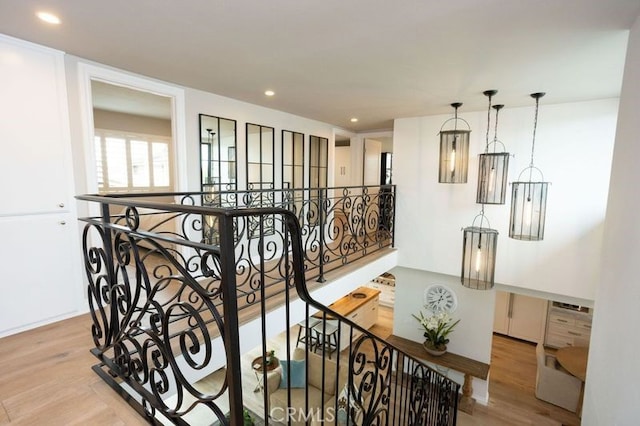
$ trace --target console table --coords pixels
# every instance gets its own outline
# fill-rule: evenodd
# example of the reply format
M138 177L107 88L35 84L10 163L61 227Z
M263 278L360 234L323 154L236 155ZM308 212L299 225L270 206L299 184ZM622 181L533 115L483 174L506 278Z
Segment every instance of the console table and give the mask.
M417 342L394 335L390 335L386 341L414 358L420 359L458 371L464 374L464 383L462 387L462 394L459 401L459 409L471 415L476 402L472 395L473 391L472 384L472 377L476 377L486 381L488 377L489 365L485 363L452 353L448 352L440 356L433 356L427 353L421 343Z

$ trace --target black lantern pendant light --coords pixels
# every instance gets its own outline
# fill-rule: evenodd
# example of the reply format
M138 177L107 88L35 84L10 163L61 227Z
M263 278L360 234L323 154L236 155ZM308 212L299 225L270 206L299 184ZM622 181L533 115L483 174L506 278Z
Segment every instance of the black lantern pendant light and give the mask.
M463 286L471 289L488 290L493 288L494 284L495 266L497 246L498 231L489 227L489 223L484 214L484 207L481 212L474 220L471 227L464 228L463 233L463 252L462 261L461 282ZM479 226L476 226L476 220L480 219ZM487 227L483 226L486 222Z
M483 204L505 204L509 158L509 154L505 149L504 145L497 138L498 118L499 112L505 105L496 105L492 107L496 112L494 138L490 144L489 139L489 134L491 110L491 100L498 90L488 90L482 93L489 98L489 104L487 116L487 127L485 153L479 155L479 164L478 181L476 203Z
M520 240L531 241L536 241L543 240L544 236L547 195L549 183L544 181L544 177L540 169L534 166L534 154L536 130L538 118L539 100L546 93L534 93L530 95L536 100L535 116L534 123L530 165L520 173L518 181L512 183L512 193L509 232L509 237ZM534 180L534 173L539 174L539 180ZM527 176L528 173L528 182L522 179L523 175Z
M463 103L452 103L451 105L455 111L454 118L446 120L443 124L439 133L440 139L439 183L466 183L468 171L469 136L471 131L469 125L465 120L458 118L458 109ZM454 129L450 130L443 130L446 124L453 120ZM458 122L466 124L466 129L458 129Z

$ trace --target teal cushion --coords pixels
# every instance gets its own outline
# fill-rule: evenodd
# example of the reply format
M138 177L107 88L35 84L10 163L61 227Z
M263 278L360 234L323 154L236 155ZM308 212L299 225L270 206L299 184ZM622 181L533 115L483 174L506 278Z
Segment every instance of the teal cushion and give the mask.
M280 363L282 370L280 388L287 388L288 384L288 375L290 370L290 388L306 388L305 360L290 360L292 361L281 360Z

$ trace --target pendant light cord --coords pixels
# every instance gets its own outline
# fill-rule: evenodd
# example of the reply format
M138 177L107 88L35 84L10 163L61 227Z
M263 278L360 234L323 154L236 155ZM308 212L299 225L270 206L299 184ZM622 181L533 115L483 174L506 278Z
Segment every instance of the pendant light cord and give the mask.
M494 136L494 140L493 138L494 144L494 153L497 145L496 142L498 141L497 134L498 124L498 120L500 108L498 108L502 105L496 105L495 109L496 109L495 123Z
M454 132L458 131L457 130L458 112L458 106L454 106ZM455 132L454 134L454 139L455 137Z
M536 97L536 104L534 120L533 134L532 145L531 154L530 167L534 167L534 152L535 146L536 132L538 117L539 101L539 97Z
M488 104L487 123L486 138L485 153L488 153L489 147L489 142L490 122L490 118L492 94L488 92L486 92L488 97Z

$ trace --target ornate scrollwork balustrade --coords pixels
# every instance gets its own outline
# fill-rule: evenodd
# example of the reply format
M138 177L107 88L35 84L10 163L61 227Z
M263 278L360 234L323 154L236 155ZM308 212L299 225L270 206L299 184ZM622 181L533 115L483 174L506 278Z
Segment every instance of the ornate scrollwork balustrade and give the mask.
M458 385L311 298L306 283L310 275L321 278L324 267L331 268L331 260L338 266L391 243L393 224L393 194L361 188L341 190L341 194L320 191L314 203L301 192L281 192L268 199L275 205L267 208L239 208L257 198L251 193L216 194L200 193L77 197L99 206L99 214L85 219L83 239L95 356L101 361L93 369L152 423L188 424L193 413L227 425L227 410L232 419L240 419L244 408L241 341L252 340L241 332L240 324L257 320L263 333L256 341L265 353L270 342L267 329L295 330L300 310L293 310L294 300L299 300L307 317L312 309L322 314L321 326L337 320L338 336L347 332L349 343L336 374L333 407L339 407L338 395L344 383L350 402L346 414L354 424L444 424L455 424ZM226 370L225 379L214 389L202 390L195 382L220 367ZM281 322L275 323L266 313L279 307L285 311ZM284 360L296 344L288 333ZM330 355L323 344L319 354L325 363ZM208 206L216 196L220 206ZM233 208L223 208L222 203L234 203ZM266 392L263 407L269 406ZM263 418L273 415L264 409Z

